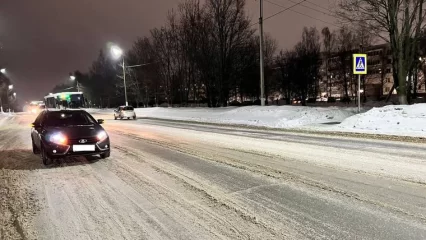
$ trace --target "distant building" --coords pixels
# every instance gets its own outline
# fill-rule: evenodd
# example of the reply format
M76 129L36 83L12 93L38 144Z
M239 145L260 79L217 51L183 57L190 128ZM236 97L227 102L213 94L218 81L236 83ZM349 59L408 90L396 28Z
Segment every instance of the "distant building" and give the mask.
M365 82L365 86L361 85L361 92L363 93L365 87L365 96L366 98L372 100L377 100L388 94L393 85L392 60L391 51L388 44L383 44L379 45L375 45L367 48L363 52L367 54L368 75L362 76L363 80L361 83ZM327 58L323 53L323 63L320 71L321 77L319 84L320 88L319 94L319 98L325 99L329 97L340 98L345 96L344 82L344 78L343 74L346 74L346 78L348 87L348 93L349 97L354 98L357 94L357 76L352 74L352 58L351 54L347 54L346 63L346 69L342 70L341 57L334 53L330 58L326 59ZM425 93L425 77L419 71L418 75L418 79L416 88L418 93ZM359 51L355 49L353 53L358 52ZM394 90L392 94L396 94L396 90Z

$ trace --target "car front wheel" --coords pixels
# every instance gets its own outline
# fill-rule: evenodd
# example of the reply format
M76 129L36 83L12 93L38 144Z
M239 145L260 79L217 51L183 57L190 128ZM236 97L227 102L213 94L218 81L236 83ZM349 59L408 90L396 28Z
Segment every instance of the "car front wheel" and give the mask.
M52 161L47 154L47 153L44 148L42 144L41 146L41 150L40 148L41 153L41 157L44 165L48 165L52 163Z
M110 157L110 151L107 151L107 152L100 154L100 157L103 159Z
M32 150L34 154L39 154L40 152L40 151L35 144L33 138L32 140Z

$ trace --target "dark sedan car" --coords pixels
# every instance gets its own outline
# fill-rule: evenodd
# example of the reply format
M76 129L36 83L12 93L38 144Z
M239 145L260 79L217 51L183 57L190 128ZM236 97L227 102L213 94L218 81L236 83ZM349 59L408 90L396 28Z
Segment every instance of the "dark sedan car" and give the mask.
M79 156L84 155L100 155L102 159L110 156L110 143L109 136L102 127L103 119L95 120L90 114L83 110L65 110L51 111L45 110L39 114L32 126L31 134L32 144L34 154L40 154L44 165L50 164L53 159L58 158L75 155Z

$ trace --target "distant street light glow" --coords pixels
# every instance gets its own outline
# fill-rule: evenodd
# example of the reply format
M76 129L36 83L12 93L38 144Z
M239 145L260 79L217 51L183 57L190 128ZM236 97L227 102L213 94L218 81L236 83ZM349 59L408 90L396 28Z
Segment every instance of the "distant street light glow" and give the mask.
M70 78L71 81L73 81L77 78L75 76L71 75Z
M5 68L1 68L3 69L0 69L0 72L4 74L6 73L6 69Z
M14 89L13 88L13 85L9 85L8 88L10 90Z
M15 91L13 94L13 95L15 98L17 94L16 93Z
M114 59L118 59L122 57L123 53L123 50L119 47L117 45L113 45L112 47L111 45L111 54Z

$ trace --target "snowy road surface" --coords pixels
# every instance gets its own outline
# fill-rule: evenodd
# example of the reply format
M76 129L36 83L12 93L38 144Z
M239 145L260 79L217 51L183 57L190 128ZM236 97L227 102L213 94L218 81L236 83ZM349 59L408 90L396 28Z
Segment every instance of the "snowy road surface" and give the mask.
M426 239L426 145L283 133L153 120L121 121L107 120L104 126L110 135L113 149L111 158L105 160L78 158L62 160L50 167L44 167L39 157L32 155L28 124L34 120L34 116L19 114L10 118L0 128L0 239Z

